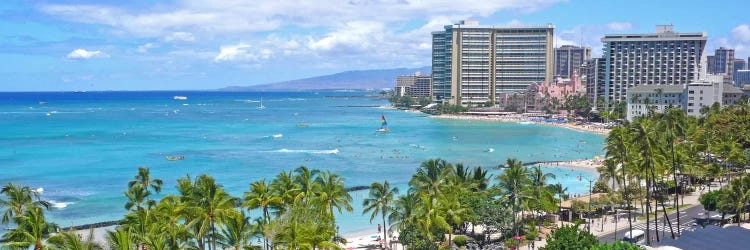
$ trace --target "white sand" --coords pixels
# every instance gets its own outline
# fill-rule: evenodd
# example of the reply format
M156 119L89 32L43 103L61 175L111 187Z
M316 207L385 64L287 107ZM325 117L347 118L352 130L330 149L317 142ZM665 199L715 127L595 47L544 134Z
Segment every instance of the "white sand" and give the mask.
M442 114L444 115L430 116L434 118L451 119L472 120L502 122L530 122L536 124L546 125L560 127L583 132L593 133L605 136L609 134L610 129L605 128L602 124L594 123L583 125L576 125L572 123L554 123L546 122L530 121L528 117L520 114L502 115L492 115L488 116L470 115Z

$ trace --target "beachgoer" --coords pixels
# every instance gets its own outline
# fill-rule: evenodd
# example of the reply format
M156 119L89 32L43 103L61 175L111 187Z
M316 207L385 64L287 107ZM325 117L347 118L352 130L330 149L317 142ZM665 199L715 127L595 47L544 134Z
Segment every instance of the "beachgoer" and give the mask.
M381 230L382 228L380 224L379 225L378 223L377 228L378 233L381 233Z

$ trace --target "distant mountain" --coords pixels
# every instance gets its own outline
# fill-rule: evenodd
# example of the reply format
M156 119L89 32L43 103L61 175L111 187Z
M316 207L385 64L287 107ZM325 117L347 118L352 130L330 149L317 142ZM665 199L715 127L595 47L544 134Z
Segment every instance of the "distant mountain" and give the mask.
M315 90L338 89L371 89L394 88L397 75L408 75L417 72L424 74L431 74L431 68L427 66L419 68L405 68L387 69L347 71L334 74L314 77L273 83L249 86L232 86L223 88L220 90L231 91L252 91L265 90L269 91L278 90Z

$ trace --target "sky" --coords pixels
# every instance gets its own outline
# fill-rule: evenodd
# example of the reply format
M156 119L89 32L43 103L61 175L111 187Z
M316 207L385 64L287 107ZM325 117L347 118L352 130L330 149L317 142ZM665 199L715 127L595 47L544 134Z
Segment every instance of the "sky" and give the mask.
M151 90L194 89L214 89L226 86L251 85L309 77L351 70L430 66L431 32L464 19L472 19L488 25L555 24L555 46L569 44L591 46L595 56L601 55L601 38L603 34L633 33L652 33L657 24L674 24L676 32L706 32L708 36L707 54L721 46L735 49L738 59L750 57L750 12L746 0L658 0L453 0L132 0L128 1L114 0L1 0L0 5L0 91Z

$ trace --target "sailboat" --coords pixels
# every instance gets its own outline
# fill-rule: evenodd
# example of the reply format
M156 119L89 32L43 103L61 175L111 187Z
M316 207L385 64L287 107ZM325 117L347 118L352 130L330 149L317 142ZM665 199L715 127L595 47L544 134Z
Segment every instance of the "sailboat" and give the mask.
M263 99L261 96L260 105L256 108L260 109L264 109L266 108L263 104Z
M386 119L382 113L381 114L381 127L375 131L379 132L383 132L385 133L390 132L389 128L387 127L387 123Z

